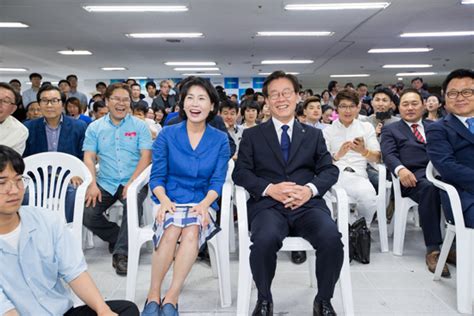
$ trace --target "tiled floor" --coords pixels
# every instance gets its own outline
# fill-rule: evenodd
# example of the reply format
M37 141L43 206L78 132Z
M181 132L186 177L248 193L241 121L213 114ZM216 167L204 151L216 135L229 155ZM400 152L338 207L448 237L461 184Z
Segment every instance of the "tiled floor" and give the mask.
M355 311L356 315L459 315L456 311L456 297L455 268L450 266L452 279L443 279L439 282L432 281L432 274L425 268L423 238L420 229L409 225L407 229L404 253L402 257L393 256L392 253L380 253L378 238L378 232L375 228L371 235L375 237L372 243L371 264L363 265L355 262L351 263L351 271ZM224 309L220 307L217 279L213 279L210 267L200 261L195 264L185 284L179 303L180 313L184 315L235 315L238 272L238 254L231 254L232 306ZM312 303L316 290L309 287L307 264L297 265L292 264L287 253L280 253L276 275L272 287L275 315L312 315ZM96 238L96 248L84 251L92 275L103 295L108 299L125 298L126 278L117 276L111 266L111 257L108 253L106 244ZM136 302L142 310L149 285L151 264L150 263L151 253L143 247L140 263L136 295ZM340 291L337 286L333 304L339 315L343 315ZM251 309L255 303L256 292L253 288L251 303ZM170 272L168 274L164 287L168 285Z

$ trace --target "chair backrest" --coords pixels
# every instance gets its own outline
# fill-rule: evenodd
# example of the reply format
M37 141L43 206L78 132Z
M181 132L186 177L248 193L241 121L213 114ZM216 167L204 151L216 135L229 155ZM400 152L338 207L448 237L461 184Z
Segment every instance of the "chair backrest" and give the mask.
M65 223L65 202L67 187L72 177L76 176L82 179L83 183L77 187L74 208L74 216L72 228L74 235L80 238L82 237L82 224L84 207L86 190L93 179L88 169L82 161L71 155L59 152L46 152L33 155L24 159L25 163L25 170L24 175L32 179L28 184L29 198L28 205L46 208L60 213Z

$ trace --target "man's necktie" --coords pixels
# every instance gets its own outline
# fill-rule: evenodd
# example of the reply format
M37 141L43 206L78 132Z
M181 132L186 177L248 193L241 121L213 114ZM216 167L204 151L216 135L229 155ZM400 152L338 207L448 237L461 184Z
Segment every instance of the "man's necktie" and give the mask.
M289 126L287 125L283 125L282 128L281 140L281 144L280 145L284 160L285 160L286 163L288 160L290 149L291 144L289 136L287 132L289 128Z
M468 127L471 133L474 134L474 117L470 117L472 118L468 118L466 121L468 125Z
M418 128L419 125L417 124L412 124L411 126L413 130L413 132L418 141L422 143L425 143L425 141L423 137L419 131Z

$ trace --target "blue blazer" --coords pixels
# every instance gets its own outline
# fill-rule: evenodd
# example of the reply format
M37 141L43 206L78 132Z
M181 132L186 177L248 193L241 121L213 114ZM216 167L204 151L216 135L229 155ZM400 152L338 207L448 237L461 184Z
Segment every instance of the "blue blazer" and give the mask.
M191 147L187 133L186 120L177 124L164 127L153 144L152 151L152 166L150 178L150 185L151 191L158 186L164 187L170 200L178 204L193 203L198 203L203 200L210 190L215 190L220 196L225 179L230 152L227 135L208 124L202 138L194 151ZM211 207L217 209L216 201ZM159 203L158 199L153 196L154 201Z
M446 117L430 125L427 131L427 137L428 143L427 147L428 155L434 166L441 175L442 180L455 186L459 193L464 210L474 204L474 136L462 122L456 117L449 113ZM449 206L442 194L443 207Z
M88 125L84 121L71 118L63 114L63 120L59 137L58 147L57 151L72 155L82 160L83 158L83 153L82 148L86 130ZM48 148L45 125L44 118L38 118L38 119L27 121L25 124L29 131L29 135L26 143L26 147L22 157L27 157L38 153L47 152Z
M384 163L387 166L391 173L395 173L395 168L402 164L404 166L409 170L414 173L417 179L426 178L425 171L429 161L426 149L426 144L419 142L408 125L402 120L401 120L391 124L386 125L382 128L381 139L381 149ZM427 120L423 120L422 122L425 132L430 125L434 124L434 122Z

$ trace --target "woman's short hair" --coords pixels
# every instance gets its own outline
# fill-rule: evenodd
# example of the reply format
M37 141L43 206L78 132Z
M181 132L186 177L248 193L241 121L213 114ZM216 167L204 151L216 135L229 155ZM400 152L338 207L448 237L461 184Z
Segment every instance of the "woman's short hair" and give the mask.
M206 123L210 122L217 114L220 100L219 96L216 90L212 84L207 80L200 77L191 76L186 78L181 81L180 90L180 95L178 104L179 108L179 114L182 119L186 121L187 117L184 108L184 102L189 90L193 86L198 86L204 89L208 95L210 99L211 104L213 104L213 108L209 113L206 119Z

